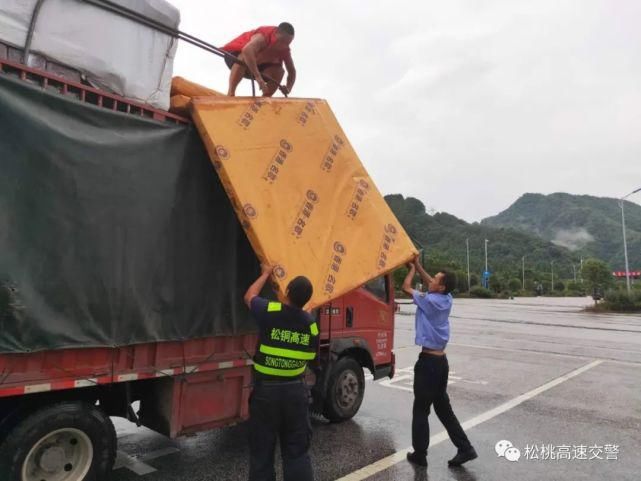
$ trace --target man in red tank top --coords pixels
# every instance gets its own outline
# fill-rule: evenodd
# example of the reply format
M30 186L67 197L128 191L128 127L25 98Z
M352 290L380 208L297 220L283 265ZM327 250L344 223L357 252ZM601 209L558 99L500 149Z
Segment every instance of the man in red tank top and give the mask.
M228 96L235 96L235 91L242 78L253 78L257 81L264 96L271 97L279 87L285 72L283 64L288 73L286 84L283 88L286 94L290 92L296 79L296 70L291 55L289 46L294 38L294 29L291 24L284 22L277 27L273 26L264 26L244 33L222 47L223 50L237 57L245 63L245 65L235 63L230 57L225 57L225 61L231 70L230 74Z

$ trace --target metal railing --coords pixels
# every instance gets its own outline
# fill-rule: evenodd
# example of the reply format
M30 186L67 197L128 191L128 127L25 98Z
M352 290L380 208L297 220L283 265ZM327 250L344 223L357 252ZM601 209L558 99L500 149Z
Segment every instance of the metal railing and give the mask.
M75 81L69 80L46 71L29 67L20 63L0 58L0 74L9 75L38 86L45 90L54 91L63 95L72 97L82 102L89 103L110 110L166 122L181 124L189 124L190 120L168 112L154 108L148 105L125 98Z

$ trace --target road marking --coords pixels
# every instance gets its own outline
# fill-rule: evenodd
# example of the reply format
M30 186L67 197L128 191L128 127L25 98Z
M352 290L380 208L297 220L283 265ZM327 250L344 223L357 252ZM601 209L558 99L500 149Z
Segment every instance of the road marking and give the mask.
M158 471L154 468L143 461L148 461L172 454L180 452L179 448L172 447L168 447L147 453L139 458L131 456L121 451L117 451L117 455L113 470L124 468L128 469L138 475L141 476Z
M472 344L453 342L449 342L448 346L462 347L478 349L498 351L518 353L528 353L549 356L563 357L567 358L584 360L593 358L590 356L576 354L572 354L550 351L544 351L532 349L526 349L510 348L495 346L487 346ZM603 356L599 356L600 359L605 362L637 367L641 364L639 361L625 361ZM395 347L393 351L397 351L407 349L416 349L418 353L419 348L415 345L407 345L403 346ZM622 351L638 354L638 351L626 350ZM604 349L606 348L597 347L597 349ZM618 348L617 351L622 352Z
M388 379L378 383L380 386L397 389L406 391L413 392L413 388L397 384L400 382L408 380L413 379L413 375L409 374L405 374L407 375L397 376L395 375L393 379Z
M410 392L413 392L414 366L410 366L408 367L396 370L396 374L393 379L388 379L378 382L378 385L389 388L393 388ZM480 380L476 381L465 379L459 376L455 376L456 372L450 370L448 378L448 385L454 384L458 382L473 384L488 385L487 381Z
M468 430L501 414L546 391L601 364L603 360L597 359L583 366L554 379L538 387L516 397L511 400L462 423L463 430ZM359 469L335 481L361 481L380 472L385 470L398 463L406 459L406 454L413 448L406 448L393 454L374 463ZM448 437L446 431L442 431L430 438L430 446L438 444L449 438Z
M495 346L485 346L473 344L450 342L449 345L453 346L473 348L508 352L523 353L523 352L537 354L578 359L589 359L592 357L578 354L572 354L548 351L540 351L532 349L527 349L507 348ZM625 361L601 356L599 357L603 362L614 363L638 367L641 362L635 361ZM638 354L639 351L617 349L618 352L628 352ZM402 349L414 347L417 346L406 346L399 348ZM604 349L606 348L596 347L598 349Z
M146 464L138 459L131 456L121 451L117 451L116 461L114 465L113 470L124 468L128 469L136 474L140 476L148 474L156 471L156 469Z
M145 461L149 461L155 459L172 454L180 452L180 449L171 446L169 447L150 452L140 457L141 460Z

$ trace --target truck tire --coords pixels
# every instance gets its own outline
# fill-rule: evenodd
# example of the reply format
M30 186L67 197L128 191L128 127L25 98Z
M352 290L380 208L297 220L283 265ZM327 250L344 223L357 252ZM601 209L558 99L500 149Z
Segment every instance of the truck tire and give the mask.
M323 414L332 422L341 422L352 418L358 411L361 405L364 395L365 385L363 369L359 363L351 357L347 356L338 360L333 366L329 376Z
M112 422L97 406L79 402L63 402L48 406L37 411L20 421L9 434L0 447L0 471L3 481L100 481L107 478L112 469L116 454L116 434Z

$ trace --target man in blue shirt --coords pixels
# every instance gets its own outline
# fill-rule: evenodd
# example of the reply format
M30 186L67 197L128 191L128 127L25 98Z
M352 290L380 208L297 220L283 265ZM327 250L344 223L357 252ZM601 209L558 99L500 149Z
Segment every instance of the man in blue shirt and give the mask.
M427 467L427 452L429 444L429 430L428 417L432 403L439 419L445 427L450 438L458 450L457 454L447 462L451 466L459 466L468 461L476 458L477 454L468 439L452 409L447 391L449 367L444 350L450 336L449 317L452 305L451 291L456 287L456 277L454 273L447 271L440 272L433 277L428 274L416 257L415 262L407 265L409 271L403 283L403 290L412 297L417 307L415 321L416 330L415 343L423 348L414 369L414 397L412 427L412 441L414 452L406 454L408 461L422 467ZM421 292L413 289L412 285L417 269L423 283L427 288L427 292Z

